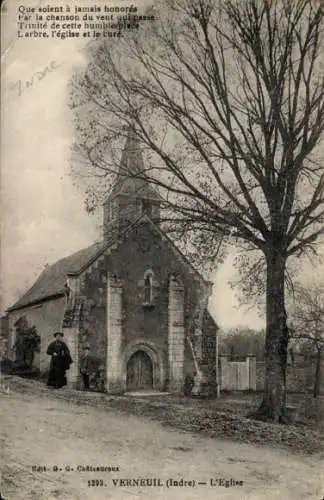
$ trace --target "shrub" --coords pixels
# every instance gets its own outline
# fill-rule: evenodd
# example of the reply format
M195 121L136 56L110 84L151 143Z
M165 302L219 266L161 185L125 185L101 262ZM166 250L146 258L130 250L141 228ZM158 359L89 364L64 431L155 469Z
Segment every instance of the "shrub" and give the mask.
M11 360L7 358L5 358L1 360L1 367L0 369L2 374L12 374L14 370L14 362Z
M191 394L192 389L194 385L194 378L190 375L186 375L185 379L184 380L184 384L183 389L185 397L186 396L190 396Z

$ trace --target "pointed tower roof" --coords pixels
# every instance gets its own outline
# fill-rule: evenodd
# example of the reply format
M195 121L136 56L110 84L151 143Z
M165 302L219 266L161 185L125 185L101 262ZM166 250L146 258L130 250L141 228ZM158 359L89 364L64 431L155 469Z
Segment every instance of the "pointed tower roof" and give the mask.
M119 170L116 181L111 194L112 196L123 195L146 198L153 200L163 201L158 193L152 186L146 177L142 153L139 140L135 133L133 126L130 126L128 130L127 136L121 159Z

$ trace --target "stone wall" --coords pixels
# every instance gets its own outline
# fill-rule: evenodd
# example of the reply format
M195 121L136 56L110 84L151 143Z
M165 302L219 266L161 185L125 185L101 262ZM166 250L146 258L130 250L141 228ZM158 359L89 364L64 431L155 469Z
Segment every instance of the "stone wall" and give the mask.
M35 326L38 334L41 338L40 355L35 357L35 361L34 363L41 372L45 371L49 368L50 358L46 353L48 345L53 339L53 333L61 329L62 320L65 308L65 297L45 301L35 306L26 307L22 309L8 313L9 340L8 345L8 358L14 360L15 358L15 354L13 348L15 341L15 329L14 324L20 317L25 316L29 326Z
M104 363L106 358L107 344L106 318L107 296L107 266L104 258L100 258L96 263L84 272L80 281L80 299L82 303L80 314L80 321L79 325L80 333L79 354L82 355L83 345L90 344L90 354L100 359Z
M215 325L209 313L205 310L203 321L203 331L204 333L202 341L202 361L206 368L207 373L210 375L215 375L216 355L216 337L217 333L215 330Z
M6 315L0 318L0 359L8 358L9 342L9 326L8 315Z
M181 392L183 388L184 374L184 348L185 340L184 317L184 292L183 285L172 276L170 276L169 285L168 323L168 349L169 377L168 390L172 392Z
M122 369L121 349L122 341L122 304L123 282L117 279L109 273L107 281L107 325L106 329L107 341L106 368L106 388L109 393L121 393L125 390Z

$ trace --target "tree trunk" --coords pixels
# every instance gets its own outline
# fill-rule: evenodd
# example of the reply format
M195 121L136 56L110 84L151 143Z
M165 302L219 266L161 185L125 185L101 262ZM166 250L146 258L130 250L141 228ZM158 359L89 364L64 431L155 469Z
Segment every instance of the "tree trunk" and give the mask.
M316 362L315 377L314 383L313 394L314 398L316 398L320 393L320 388L321 368L321 350L319 347L317 350Z
M286 373L288 340L289 340L285 307L284 284L284 278L286 262L286 258L283 252L272 249L266 254L267 270L266 307L266 331L265 354L265 382L263 399L259 408L249 416L256 419L287 423L286 404Z

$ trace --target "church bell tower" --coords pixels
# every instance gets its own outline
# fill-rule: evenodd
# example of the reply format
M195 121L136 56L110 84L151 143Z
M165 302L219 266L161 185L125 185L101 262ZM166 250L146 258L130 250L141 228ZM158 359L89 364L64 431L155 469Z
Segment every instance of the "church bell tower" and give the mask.
M118 173L114 184L111 193L103 205L103 236L105 240L116 237L137 221L141 216L145 214L158 224L160 219L160 208L162 200L160 196L150 183L146 177L145 172L142 153L139 141L135 135L132 128L130 127L126 140L122 155Z

